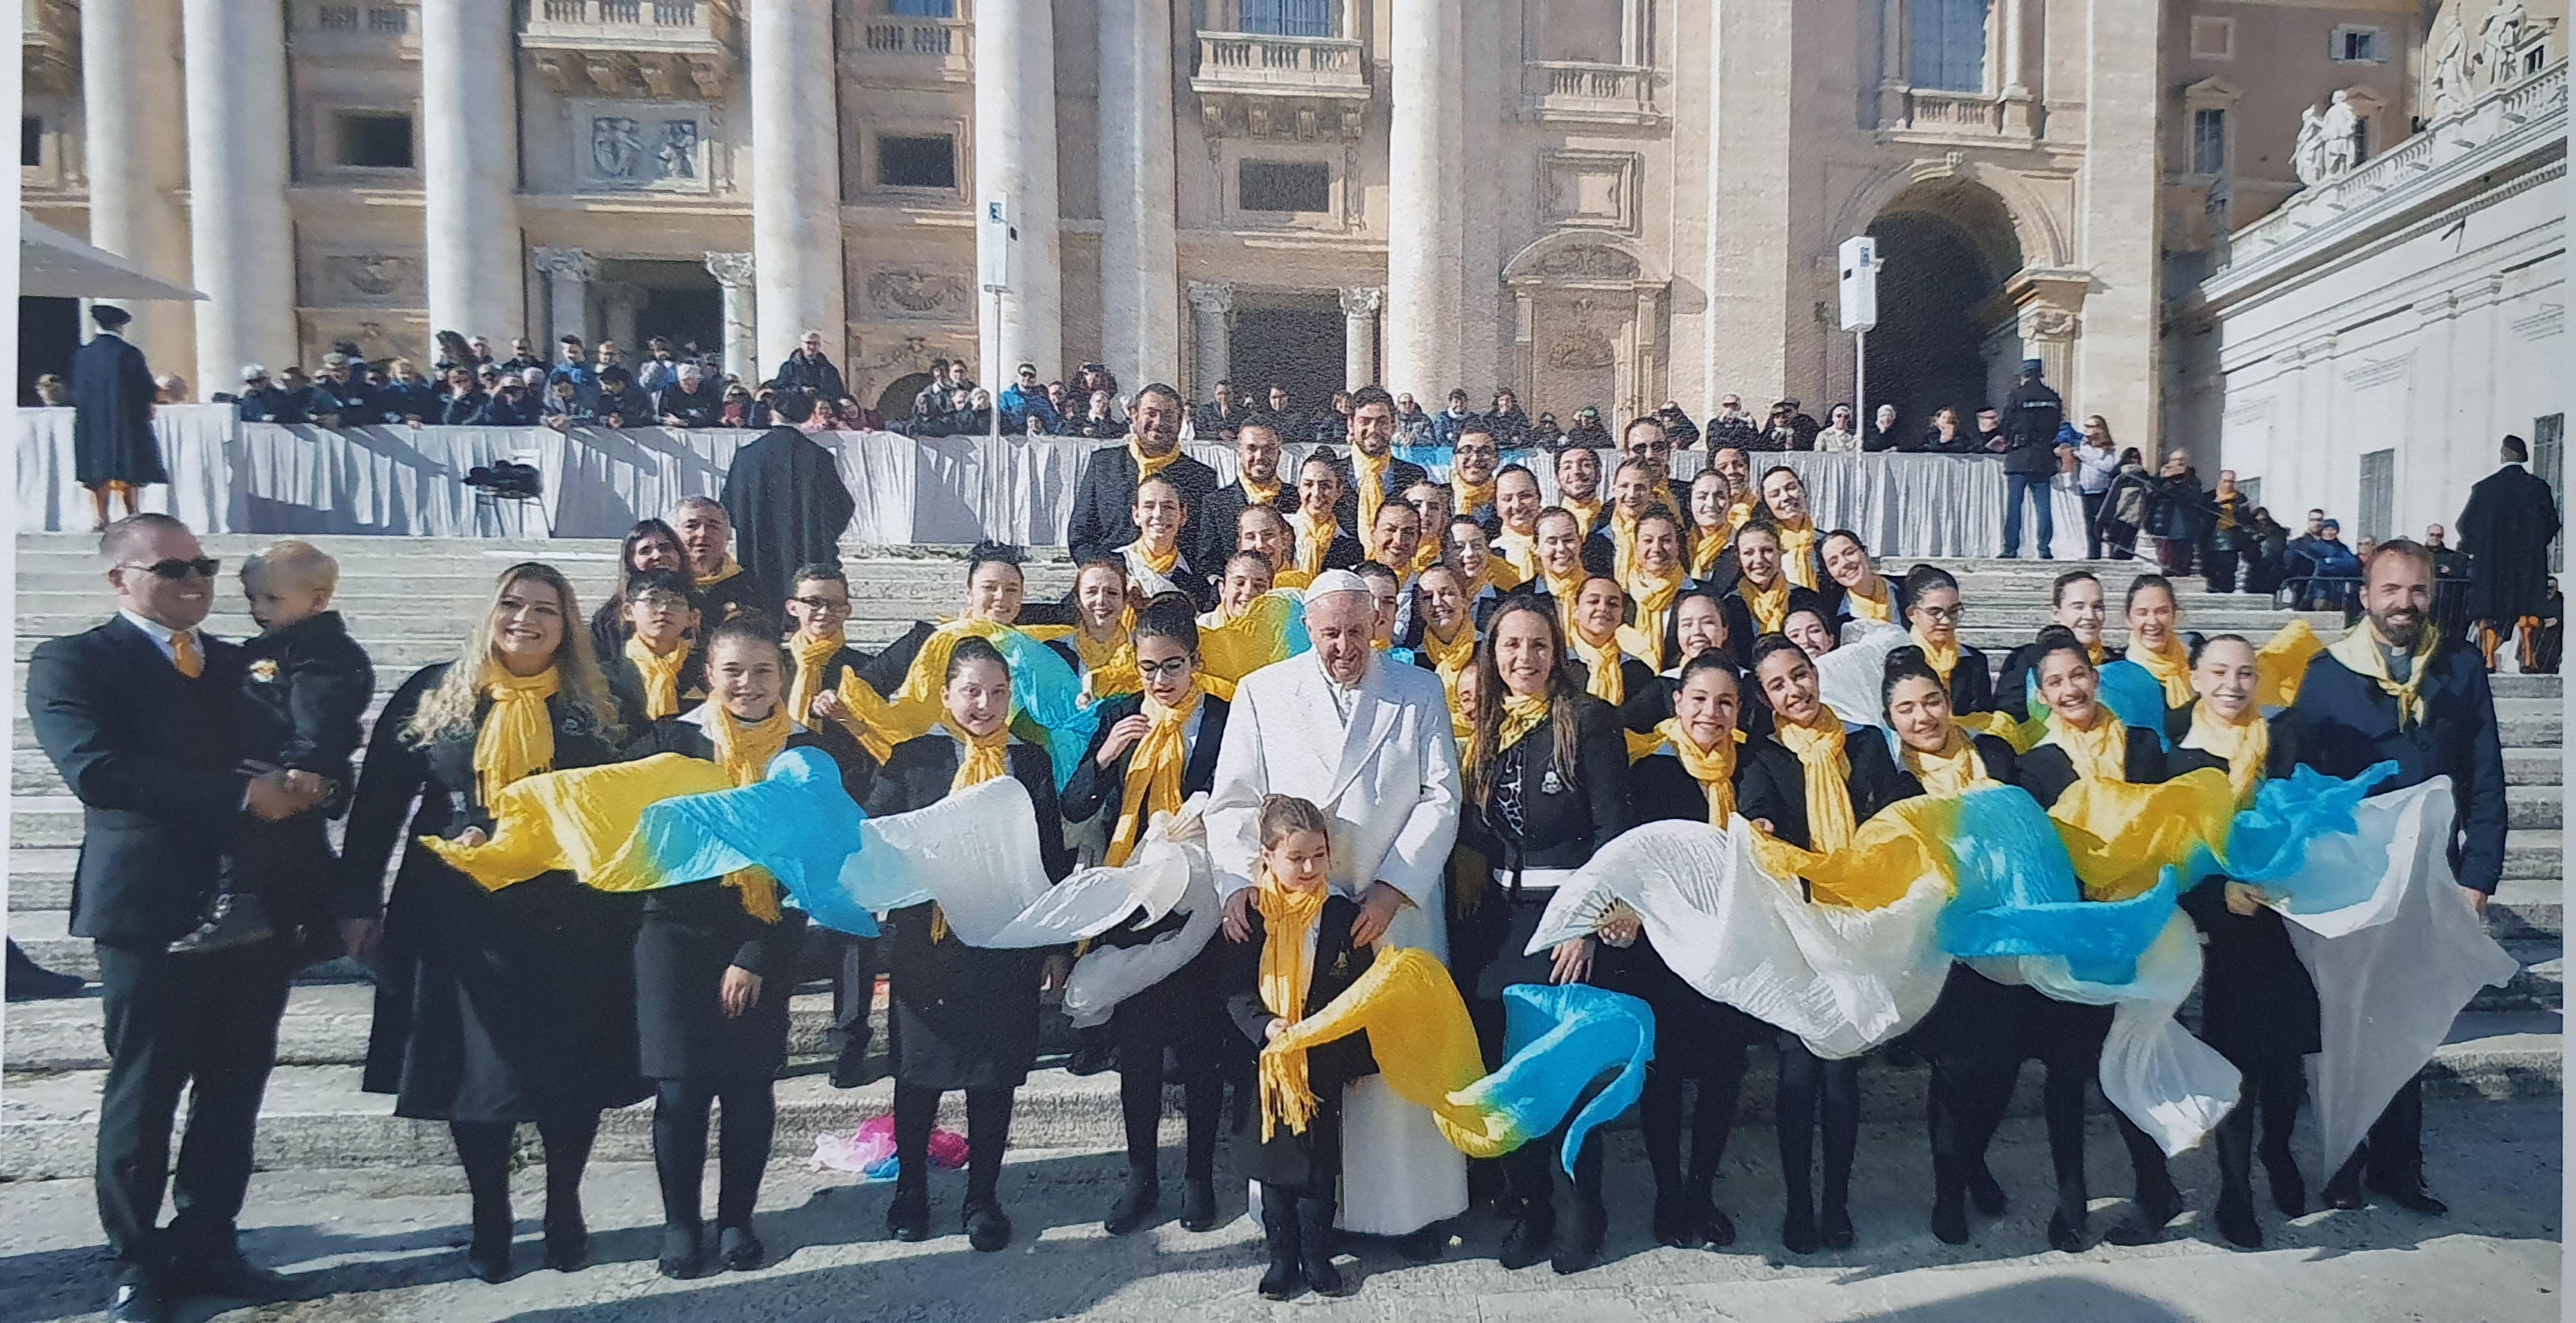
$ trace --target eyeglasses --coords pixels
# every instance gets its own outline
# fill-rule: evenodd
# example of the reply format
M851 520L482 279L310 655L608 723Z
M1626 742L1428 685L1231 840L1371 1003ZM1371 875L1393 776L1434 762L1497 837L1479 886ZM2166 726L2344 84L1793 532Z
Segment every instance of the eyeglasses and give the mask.
M1914 608L1933 621L1952 623L1964 622L1967 612L1963 604L1946 608L1923 605Z
M845 600L838 601L816 597L798 597L790 600L814 612L824 614L846 615L852 611L852 604Z
M192 559L171 558L149 564L135 563L123 563L118 568L144 570L161 579L169 581L183 581L192 575L212 580L219 572L221 563L217 558L201 558Z
M1163 679L1181 679L1187 677L1195 663L1188 656L1157 663L1138 661L1137 666L1141 678L1148 680Z

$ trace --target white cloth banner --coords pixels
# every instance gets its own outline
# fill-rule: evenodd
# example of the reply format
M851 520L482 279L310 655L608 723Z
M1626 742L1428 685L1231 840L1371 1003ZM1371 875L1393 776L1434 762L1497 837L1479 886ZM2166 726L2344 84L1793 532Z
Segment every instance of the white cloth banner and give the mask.
M486 428L382 426L342 429L239 422L227 405L180 405L156 410L155 427L173 483L146 491L144 508L174 514L201 532L616 538L639 519L664 515L679 496L719 494L733 454L758 433L740 430ZM845 540L866 545L967 544L987 537L1027 545L1061 545L1083 465L1107 443L1079 437L910 437L887 432L817 434L835 453L858 508ZM1801 473L1819 526L1857 531L1878 555L1999 555L2005 488L1999 460L1979 456L1790 454L1757 454L1757 472L1779 462ZM88 499L74 479L70 408L20 408L18 516L23 531L82 531L90 526ZM545 492L535 504L479 501L461 482L470 469L499 459L535 464ZM2053 494L2055 555L2080 557L2084 543L2081 505L2070 480L2061 478ZM1183 449L1231 482L1237 467L1229 446L1190 442ZM1556 498L1553 465L1545 452L1521 452L1549 499ZM1703 450L1676 453L1673 472L1686 482L1707 460ZM1286 473L1312 445L1287 446ZM1618 458L1605 450L1605 475Z

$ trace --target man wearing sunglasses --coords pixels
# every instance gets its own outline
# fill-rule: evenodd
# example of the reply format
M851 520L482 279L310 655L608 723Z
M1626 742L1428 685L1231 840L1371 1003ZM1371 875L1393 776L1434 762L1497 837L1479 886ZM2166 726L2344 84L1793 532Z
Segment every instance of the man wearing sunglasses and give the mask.
M276 821L313 806L322 795L288 790L284 772L245 772L234 728L245 674L238 649L202 634L219 567L185 525L166 515L140 513L110 525L100 543L116 614L90 631L43 642L32 655L26 680L28 712L39 743L84 810L84 838L75 876L70 932L95 941L110 1064L100 1099L97 1199L111 1261L111 1321L166 1318L165 1299L197 1294L266 1301L286 1292L288 1281L241 1258L234 1233L250 1170L253 1136L294 961L277 939L218 951L171 954L168 944L191 929L213 891L239 813ZM190 1097L173 1221L160 1227L176 1108L184 1088Z

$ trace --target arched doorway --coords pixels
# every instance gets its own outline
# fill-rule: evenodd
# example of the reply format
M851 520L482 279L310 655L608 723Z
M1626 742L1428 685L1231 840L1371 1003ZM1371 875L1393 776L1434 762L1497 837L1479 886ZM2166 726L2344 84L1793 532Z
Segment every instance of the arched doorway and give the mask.
M1882 209L1867 229L1877 239L1883 268L1878 287L1879 322L1867 337L1867 381L1872 404L1891 403L1898 407L1900 428L1916 433L1928 427L1935 411L1944 406L1958 409L1963 429L1974 427L1974 411L1987 401L1989 373L1983 347L1994 327L1985 323L1980 309L2024 264L2012 217L1999 197L1981 185L1960 180L1936 180L1911 187Z
M912 417L915 398L921 390L929 385L931 378L927 372L916 372L897 378L882 391L875 406L879 414L889 421Z

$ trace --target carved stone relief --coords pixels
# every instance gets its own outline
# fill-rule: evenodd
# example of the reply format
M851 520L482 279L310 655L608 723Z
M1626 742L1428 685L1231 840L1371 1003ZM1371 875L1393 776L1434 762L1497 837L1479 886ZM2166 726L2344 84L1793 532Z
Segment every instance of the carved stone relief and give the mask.
M866 277L865 288L870 309L875 315L896 320L972 320L974 315L971 284L965 273L938 268L905 266L877 269Z

